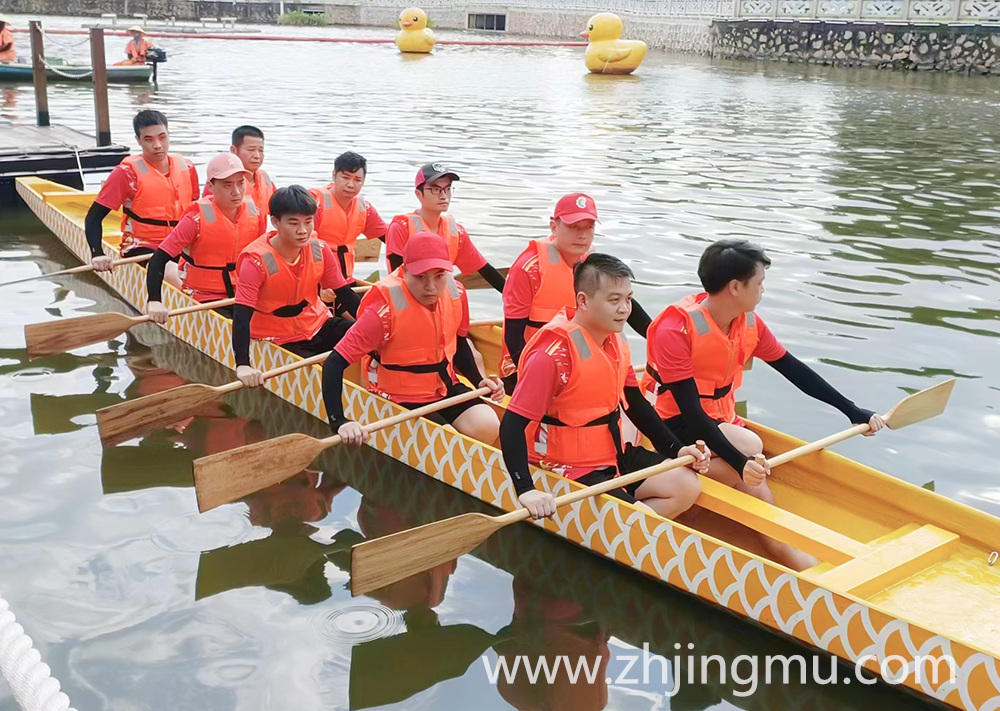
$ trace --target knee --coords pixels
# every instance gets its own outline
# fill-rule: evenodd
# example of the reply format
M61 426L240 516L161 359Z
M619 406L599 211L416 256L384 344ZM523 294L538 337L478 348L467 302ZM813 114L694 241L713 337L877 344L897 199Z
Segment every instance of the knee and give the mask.
M694 505L701 492L701 480L697 473L692 470L685 468L681 473L683 475L678 482L678 492L677 494L679 501L683 503L685 510Z
M730 438L736 448L745 456L752 457L762 453L763 449L763 445L762 441L758 435L748 429L740 427Z

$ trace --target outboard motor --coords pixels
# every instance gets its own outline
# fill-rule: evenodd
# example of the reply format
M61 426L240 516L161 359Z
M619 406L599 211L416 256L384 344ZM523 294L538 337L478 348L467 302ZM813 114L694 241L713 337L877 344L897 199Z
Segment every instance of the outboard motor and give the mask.
M152 77L154 84L157 83L158 73L157 71L159 63L163 63L167 61L167 54L165 49L157 47L154 47L147 50L146 59L146 63L153 67L153 75Z

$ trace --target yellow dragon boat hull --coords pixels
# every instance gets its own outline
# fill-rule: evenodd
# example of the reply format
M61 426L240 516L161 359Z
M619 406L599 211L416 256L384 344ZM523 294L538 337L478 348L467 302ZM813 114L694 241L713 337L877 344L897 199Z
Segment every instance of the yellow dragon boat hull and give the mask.
M835 540L852 539L866 554L840 566L827 562L806 571L795 572L767 558L748 529L705 511L694 528L668 521L606 496L585 500L536 525L593 552L876 673L887 669L905 688L968 711L1000 708L1000 577L987 561L1000 534L999 519L827 451L802 457L776 470L770 482L781 512L790 512L821 526ZM369 443L376 450L507 512L517 505L498 450L422 418L373 435ZM80 260L90 259L82 225L94 196L37 178L20 178L16 189L31 209ZM166 330L231 369L230 322L214 312L200 312L169 321ZM318 366L268 381L267 389L315 417L325 420ZM345 383L346 415L360 422L371 422L399 412L395 405L351 383ZM99 276L128 303L139 310L145 302L145 270L130 264ZM270 343L254 342L253 359L264 370L295 361L298 357ZM753 423L770 456L797 447L801 441ZM472 334L487 363L498 362L500 329L486 326ZM579 485L538 469L535 484L558 496ZM119 214L113 213L104 222L108 253L117 255ZM167 286L163 299L171 310L192 304L190 297Z

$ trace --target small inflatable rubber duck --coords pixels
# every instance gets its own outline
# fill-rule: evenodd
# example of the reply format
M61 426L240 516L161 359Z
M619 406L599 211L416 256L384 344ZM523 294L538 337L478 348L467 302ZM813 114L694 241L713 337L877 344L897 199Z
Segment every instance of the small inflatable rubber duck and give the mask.
M589 45L585 53L585 64L590 72L600 74L629 74L639 67L647 52L647 46L644 42L620 39L623 27L622 21L617 15L610 13L602 13L592 16L588 22L587 29L580 35L589 39Z
M426 13L418 8L407 8L400 14L399 19L401 30L396 37L395 43L401 53L429 53L435 47L436 39L432 31L427 27L428 21Z

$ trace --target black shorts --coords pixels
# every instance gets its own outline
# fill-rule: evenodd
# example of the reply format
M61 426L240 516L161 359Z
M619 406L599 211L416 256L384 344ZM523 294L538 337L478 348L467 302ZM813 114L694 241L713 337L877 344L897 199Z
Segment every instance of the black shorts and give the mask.
M450 406L426 416L429 420L442 425L451 425L465 412L475 406L482 403L481 399L476 398ZM445 398L449 398L472 391L465 383L458 383L449 388ZM398 405L411 410L426 406L431 403L411 403L399 402Z
M321 328L311 339L283 344L284 348L302 357L306 358L333 350L353 324L353 322L339 317L330 317Z
M148 247L138 246L120 254L121 258L127 258L145 255L152 255L156 250ZM170 257L169 261L175 262L179 262L180 255Z
M659 464L668 458L663 455L626 442L625 449L620 459L621 475L629 474L639 470ZM583 485L589 486L603 482L615 476L616 467L605 467L591 472L575 480ZM607 492L609 495L630 503L636 503L635 493L644 480Z
M685 445L695 444L699 436L696 432L689 419L683 415L677 415L664 421L664 423L671 432ZM721 424L721 420L715 420L716 424Z

